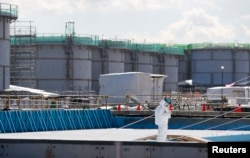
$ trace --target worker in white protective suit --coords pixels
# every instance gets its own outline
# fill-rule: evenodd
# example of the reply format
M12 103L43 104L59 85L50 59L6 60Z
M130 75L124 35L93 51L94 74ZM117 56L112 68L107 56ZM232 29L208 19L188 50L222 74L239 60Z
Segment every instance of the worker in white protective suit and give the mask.
M157 140L158 142L162 142L166 141L167 132L168 128L168 121L171 116L171 111L169 110L169 106L171 103L171 99L169 98L165 98L161 100L160 103L155 110L155 124L158 125L158 131Z

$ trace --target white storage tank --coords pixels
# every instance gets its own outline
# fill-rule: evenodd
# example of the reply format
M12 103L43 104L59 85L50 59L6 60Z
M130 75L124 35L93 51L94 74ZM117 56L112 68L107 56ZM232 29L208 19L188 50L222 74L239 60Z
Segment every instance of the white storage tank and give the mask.
M6 89L9 88L10 82L10 23L15 20L17 19L18 7L15 5L0 3L0 90Z
M143 103L146 101L152 101L153 96L157 97L153 99L159 98L157 96L161 94L163 89L163 84L164 78L167 76L163 75L159 75L141 72L127 72L125 73L116 73L106 74L100 75L99 81L100 87L99 95L108 96L109 96L108 101L109 103L120 104L126 103L126 98L127 94L130 98L136 102Z

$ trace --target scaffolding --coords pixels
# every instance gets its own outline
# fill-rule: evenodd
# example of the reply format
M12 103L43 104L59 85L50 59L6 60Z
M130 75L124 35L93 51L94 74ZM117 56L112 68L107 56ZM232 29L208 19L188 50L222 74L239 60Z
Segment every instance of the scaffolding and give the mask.
M10 81L11 79L11 84L15 85L24 86L32 88L36 88L36 82L35 75L37 50L36 47L36 28L33 26L31 21L17 21L12 25L11 30L11 66L10 70L11 76Z

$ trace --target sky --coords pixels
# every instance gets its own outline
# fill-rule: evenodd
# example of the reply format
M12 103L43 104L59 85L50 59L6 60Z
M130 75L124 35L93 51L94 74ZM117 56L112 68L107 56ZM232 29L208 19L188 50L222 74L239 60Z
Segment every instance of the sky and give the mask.
M250 43L250 0L159 0L0 0L0 3L6 3L18 5L18 21L32 21L32 25L36 27L37 34L65 34L65 22L74 22L75 29L75 33L81 35L97 35L101 38L116 39L129 39L133 41L149 43L164 43L168 44L179 43L202 43L206 42L219 43Z

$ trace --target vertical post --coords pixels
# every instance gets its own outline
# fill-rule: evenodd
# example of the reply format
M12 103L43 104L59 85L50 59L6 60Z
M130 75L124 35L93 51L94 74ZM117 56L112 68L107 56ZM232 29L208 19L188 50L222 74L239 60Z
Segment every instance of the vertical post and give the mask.
M221 72L222 82L221 80L222 85L221 94L222 104L221 111L224 105L224 101L223 90L224 85L223 84L223 79L224 75L223 77L224 73L223 75L224 70L224 66L222 64L221 68Z
M247 105L249 102L249 80L248 83L248 102Z
M155 93L154 94L155 90L155 82L154 81L155 81L153 77L153 102L155 101L154 95Z
M108 95L103 96L105 97L106 111L107 109L107 105L108 107L107 101L109 97Z
M223 88L223 79L224 75L223 77L224 66L221 66L221 71L222 81L221 79L222 86ZM223 95L223 90L222 88L221 95Z

